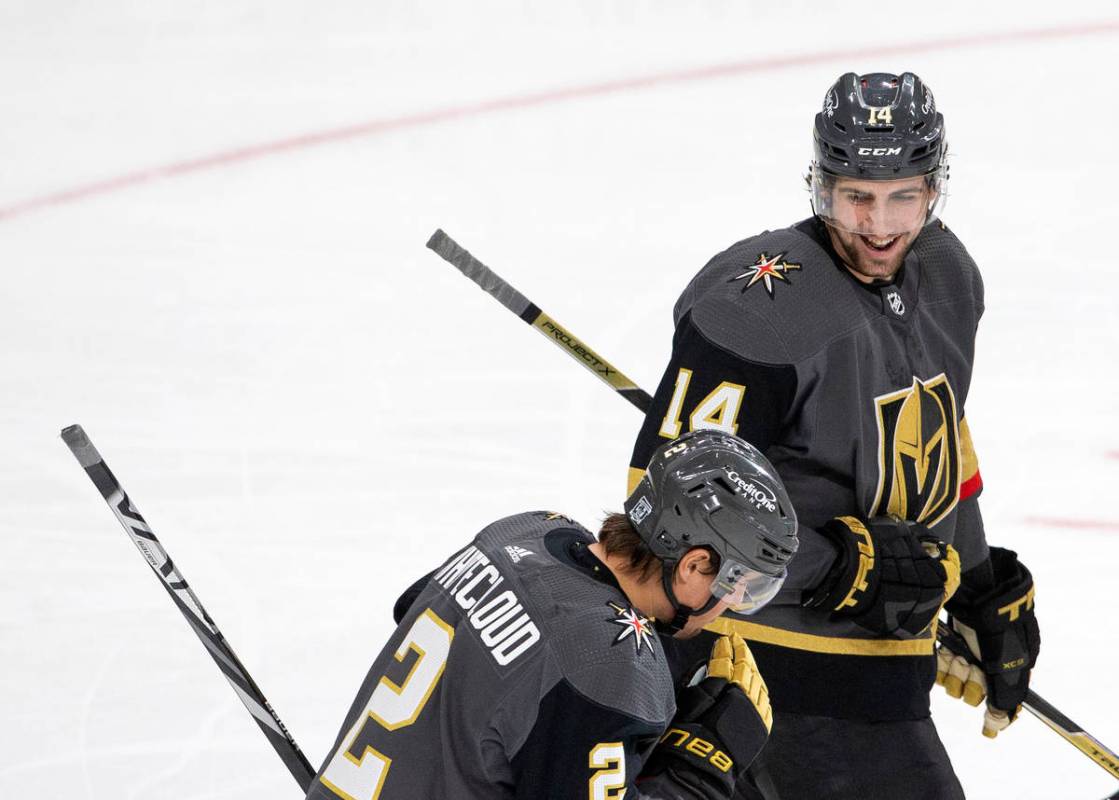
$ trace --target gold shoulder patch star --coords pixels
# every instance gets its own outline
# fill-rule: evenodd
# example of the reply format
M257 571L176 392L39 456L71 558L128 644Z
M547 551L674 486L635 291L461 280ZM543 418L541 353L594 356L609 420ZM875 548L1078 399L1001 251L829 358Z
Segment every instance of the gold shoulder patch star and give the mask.
M764 252L757 257L756 263L741 273L731 278L727 282L742 280L746 281L742 288L742 293L759 282L763 283L770 297L774 297L774 279L789 283L786 272L801 269L801 265L780 261L786 254L781 252L771 258Z

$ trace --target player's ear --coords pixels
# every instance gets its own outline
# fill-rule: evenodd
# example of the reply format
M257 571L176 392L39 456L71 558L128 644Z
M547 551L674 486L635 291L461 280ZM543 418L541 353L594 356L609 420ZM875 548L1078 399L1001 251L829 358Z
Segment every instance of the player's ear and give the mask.
M711 555L707 549L701 547L697 547L690 550L681 557L677 569L678 575L683 581L697 574L708 575L715 571Z

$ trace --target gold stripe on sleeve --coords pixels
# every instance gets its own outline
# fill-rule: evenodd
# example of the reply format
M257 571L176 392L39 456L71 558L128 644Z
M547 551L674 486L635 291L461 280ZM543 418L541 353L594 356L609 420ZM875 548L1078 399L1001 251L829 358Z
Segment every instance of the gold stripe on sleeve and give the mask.
M961 458L961 483L965 483L976 475L980 469L966 418L960 420L959 426Z

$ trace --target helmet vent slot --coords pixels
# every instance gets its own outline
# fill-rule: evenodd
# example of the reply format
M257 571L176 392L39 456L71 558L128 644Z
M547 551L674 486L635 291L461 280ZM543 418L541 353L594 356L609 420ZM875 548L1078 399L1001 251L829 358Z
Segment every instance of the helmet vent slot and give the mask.
M722 476L718 476L713 479L713 483L714 483L724 490L732 494L736 492L735 488L727 479Z
M912 151L909 158L910 162L918 161L927 156L929 152L929 148L927 144Z

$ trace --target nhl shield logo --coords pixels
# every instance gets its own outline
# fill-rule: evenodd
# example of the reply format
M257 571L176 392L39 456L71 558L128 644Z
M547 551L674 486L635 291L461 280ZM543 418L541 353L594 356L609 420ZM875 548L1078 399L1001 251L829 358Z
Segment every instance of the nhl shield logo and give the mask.
M891 309L896 315L901 316L905 315L905 306L898 292L896 291L890 291L886 297Z

